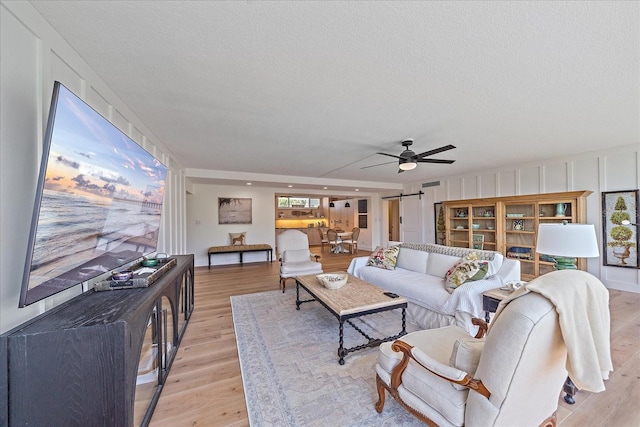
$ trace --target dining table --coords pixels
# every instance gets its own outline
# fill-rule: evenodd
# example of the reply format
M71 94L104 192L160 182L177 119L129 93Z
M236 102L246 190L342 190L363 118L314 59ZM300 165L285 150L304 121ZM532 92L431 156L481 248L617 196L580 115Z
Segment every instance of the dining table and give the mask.
M350 251L348 251L343 247L342 242L343 240L347 240L352 237L353 232L349 231L350 232L338 232L337 234L337 238L336 245L331 252L336 253L347 253Z

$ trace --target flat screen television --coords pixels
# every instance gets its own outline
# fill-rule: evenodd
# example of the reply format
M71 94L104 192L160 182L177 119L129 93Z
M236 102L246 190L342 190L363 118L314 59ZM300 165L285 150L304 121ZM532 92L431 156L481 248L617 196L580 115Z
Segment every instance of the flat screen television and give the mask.
M55 82L44 142L44 146L19 303L19 308L28 305L125 265L156 251L165 186L166 166L151 155L59 82Z

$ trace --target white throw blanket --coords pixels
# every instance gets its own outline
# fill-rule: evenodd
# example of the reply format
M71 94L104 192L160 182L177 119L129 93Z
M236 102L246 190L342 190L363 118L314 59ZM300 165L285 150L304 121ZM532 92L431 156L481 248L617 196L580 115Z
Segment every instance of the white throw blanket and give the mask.
M470 313L474 317L482 317L483 312L482 299L482 293L488 290L498 288L504 285L501 277L497 275L493 275L484 279L465 283L456 289L446 301L441 308L441 312L453 315L459 311Z
M567 370L571 379L579 389L594 392L600 392L605 390L603 379L607 379L613 368L610 349L610 327L609 294L607 289L594 275L578 270L560 270L543 275L528 283L500 303L492 324L494 324L500 313L510 301L529 292L536 292L546 297L555 305L559 318L560 328L568 353Z

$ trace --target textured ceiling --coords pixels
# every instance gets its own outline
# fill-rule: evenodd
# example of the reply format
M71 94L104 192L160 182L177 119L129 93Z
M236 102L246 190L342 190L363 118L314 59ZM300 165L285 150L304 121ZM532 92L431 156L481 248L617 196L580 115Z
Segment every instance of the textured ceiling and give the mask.
M279 175L272 182L295 182L345 184L339 180L392 183L423 182L440 177L640 142L640 3L636 1L478 2L349 2L77 1L31 1L33 5L171 151L182 165L197 175L221 176L220 171L234 171L239 180L260 177L252 174ZM414 171L398 174L396 164L365 169L361 167L394 160L375 152L401 153L400 140L413 137L416 153L453 143L458 148L436 157L456 159L453 165L420 164Z

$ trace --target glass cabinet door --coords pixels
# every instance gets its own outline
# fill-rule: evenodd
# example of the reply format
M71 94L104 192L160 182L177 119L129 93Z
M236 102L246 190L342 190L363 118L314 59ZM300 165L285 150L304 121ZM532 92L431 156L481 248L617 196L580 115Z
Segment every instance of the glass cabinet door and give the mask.
M497 249L496 228L496 219L495 221L496 207L494 204L487 204L489 205L473 206L472 211L473 214L471 226L472 234L472 248L482 250L491 250L495 251Z
M149 317L145 333L140 356L136 381L134 408L134 425L138 426L142 425L144 418L151 403L159 383L159 365L158 342L160 328L158 322L158 307L156 306Z
M527 203L525 204L505 204L505 216L504 220L505 238L506 256L520 260L521 266L521 275L524 280L528 280L536 276L535 254L536 234L537 230L536 209L536 203Z
M448 208L446 215L448 223L448 231L446 241L448 246L461 247L470 247L470 222L469 207L465 205L466 206L453 206Z
M190 315L193 310L193 305L194 301L193 294L193 278L191 270L186 270L182 276L178 298L178 306L176 309L178 312L178 321L177 326L178 340L180 340L184 332L184 328L185 328Z
M162 363L162 380L164 383L164 379L168 373L168 369L177 349L177 336L173 314L173 307L169 299L164 295L161 300L161 310L162 333L161 337L162 345L161 359Z

